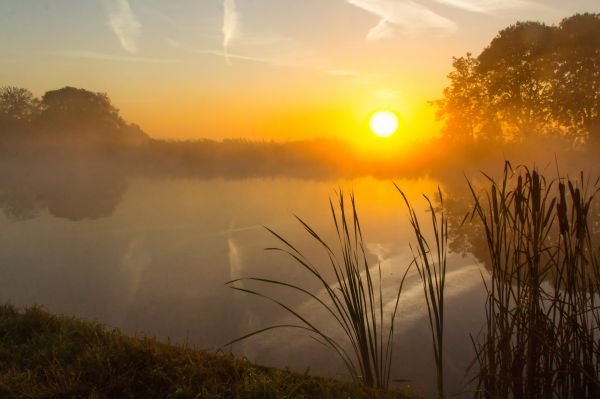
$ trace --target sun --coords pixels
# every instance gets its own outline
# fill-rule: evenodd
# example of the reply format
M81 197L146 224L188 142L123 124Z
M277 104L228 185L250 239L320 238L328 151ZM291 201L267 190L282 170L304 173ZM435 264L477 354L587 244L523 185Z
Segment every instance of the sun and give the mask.
M393 112L388 110L381 110L374 113L370 118L369 123L371 131L376 135L380 137L384 138L388 137L392 135L397 131L399 123L397 115Z

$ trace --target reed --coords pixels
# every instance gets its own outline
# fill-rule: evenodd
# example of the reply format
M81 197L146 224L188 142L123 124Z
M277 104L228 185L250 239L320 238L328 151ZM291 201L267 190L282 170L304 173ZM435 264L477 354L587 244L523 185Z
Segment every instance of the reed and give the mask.
M402 275L395 298L392 299L394 306L390 314L386 315L385 306L386 302L383 297L381 267L379 266L373 271L367 261L363 237L354 196L350 195L350 213L344 194L340 191L336 208L330 199L330 209L338 240L335 246L329 244L302 219L296 217L304 229L326 253L329 259L328 269L334 276L332 283L326 280L325 271L314 264L292 244L271 229L266 228L279 242L282 246L268 249L282 252L291 257L300 268L316 279L325 295L312 292L294 283L258 277L235 279L225 284L233 289L266 299L284 309L296 320L296 324L279 324L257 330L234 340L226 345L230 345L264 332L280 328L295 328L307 331L318 341L330 349L341 359L354 381L358 381L372 387L388 389L391 375L394 324L403 287L410 265L406 269ZM317 326L306 317L282 301L262 291L245 288L237 284L244 281L250 281L268 286L283 287L306 296L321 307L343 334L343 342L326 333L322 326Z
M600 313L597 303L600 290L600 268L597 245L593 243L588 224L589 211L599 183L591 185L581 175L579 180L559 178L549 181L537 171L522 167L514 169L506 162L503 177L498 181L486 175L489 185L480 196L469 181L469 185L474 201L472 216L483 226L489 255L490 277L484 281L487 292L486 311L486 323L481 333L472 339L476 354L478 388L476 396L485 398L510 397L544 398L563 397L594 398L600 395L600 344L599 340Z
M422 282L428 313L429 325L432 341L436 371L437 383L437 398L444 398L444 371L443 367L444 329L444 296L447 260L448 236L448 221L444 207L443 195L438 186L439 206L435 208L428 196L424 195L431 217L431 223L435 245L433 249L429 244L430 240L426 238L416 213L403 191L395 184L402 197L409 212L409 220L417 242L416 249L411 246L411 250L413 254L413 261L417 269Z

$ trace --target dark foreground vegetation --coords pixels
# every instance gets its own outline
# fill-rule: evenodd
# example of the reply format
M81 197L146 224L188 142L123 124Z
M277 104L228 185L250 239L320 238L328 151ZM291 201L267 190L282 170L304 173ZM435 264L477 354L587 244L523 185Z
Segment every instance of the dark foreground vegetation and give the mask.
M565 177L547 178L534 168L513 167L507 162L501 177L496 179L486 175L483 184L467 181L470 192L466 215L453 214L449 219L441 189L438 193L437 206L427 197L432 233L427 234L420 219L401 189L414 233L413 262L421 278L428 312L437 379L437 398L444 398L444 296L448 240L462 239L480 247L477 256L487 270L482 273L482 283L487 295L481 304L485 319L480 331L471 332L474 355L472 367L464 371L472 376L473 387L464 387L477 398L600 398L600 246L598 222L600 214L596 197L600 189L600 180L586 178L583 173L576 179ZM354 197L350 196L350 206L345 206L344 196L340 193L338 212L331 203L334 226L338 234L338 245L328 243L301 219L300 224L329 256L330 265L311 264L309 251L303 253L284 238L273 232L282 246L276 249L292 256L301 268L321 281L328 295L321 298L295 283L256 277L241 280L262 284L262 288L251 289L233 286L237 290L268 299L290 313L299 324L265 327L238 339L242 339L276 328L299 327L313 333L341 357L355 382L386 389L392 364L384 354L393 351L394 322L406 272L399 284L388 332L384 326L384 309L381 288L381 271L366 261L363 239ZM312 323L310 315L300 313L269 292L275 284L304 294L322 306L345 334L343 342L337 342ZM335 272L333 283L326 283L321 273L329 267ZM346 359L345 347L351 347L355 354ZM353 358L359 359L359 367L354 366Z
M227 354L211 354L189 348L160 343L151 338L132 338L94 323L54 315L35 307L19 310L8 304L0 307L0 397L5 398L259 398L409 398L418 397L413 394L373 390L361 385L259 366Z
M480 192L471 186L474 203L472 217L477 220L487 253L484 261L490 273L484 280L487 292L486 311L486 324L474 340L477 367L478 397L488 398L505 397L551 398L556 397L596 398L600 396L600 342L598 338L600 315L598 304L600 289L600 248L598 238L598 209L595 198L600 188L597 180L590 180L581 174L579 179L562 178L550 179L533 170L522 168L513 171L507 163L503 178L496 180L490 179L488 187Z

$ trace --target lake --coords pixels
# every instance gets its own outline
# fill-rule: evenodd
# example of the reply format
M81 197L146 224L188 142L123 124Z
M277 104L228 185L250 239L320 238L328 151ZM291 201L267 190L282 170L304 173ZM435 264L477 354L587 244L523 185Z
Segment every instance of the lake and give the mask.
M252 276L283 279L319 292L318 282L282 253L263 250L280 244L263 226L271 228L299 247L322 270L330 268L322 248L305 231L292 215L298 215L332 244L335 236L328 199L336 200L336 191L354 191L371 266L381 265L384 298L391 307L401 276L412 258L408 242L414 242L403 201L390 180L363 178L343 180L311 180L280 177L247 179L150 177L118 177L83 173L70 169L35 177L19 168L19 177L10 178L14 171L3 169L0 257L0 300L20 305L40 304L52 311L100 322L132 334L144 334L213 351L231 340L259 328L292 321L288 315L274 304L224 286L230 279ZM445 368L448 394L464 390L466 368L474 357L469 334L476 335L482 325L485 298L479 264L472 256L450 255L446 294ZM392 378L406 380L427 392L436 385L427 315L420 280L414 267L408 274L397 317ZM274 330L224 349L259 363L338 377L346 375L340 360L300 330ZM305 297L268 287L261 289L278 297L333 334L331 318ZM433 195L439 183L427 178L393 180L407 193L424 224L429 224L423 193ZM244 283L246 288L258 286Z

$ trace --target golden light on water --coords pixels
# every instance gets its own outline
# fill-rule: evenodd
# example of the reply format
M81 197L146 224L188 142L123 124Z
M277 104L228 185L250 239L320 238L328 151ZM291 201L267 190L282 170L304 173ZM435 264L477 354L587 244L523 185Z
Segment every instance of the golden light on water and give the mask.
M393 112L388 110L381 110L376 112L370 117L369 124L371 131L376 135L383 138L389 137L397 131L399 123L397 115Z

